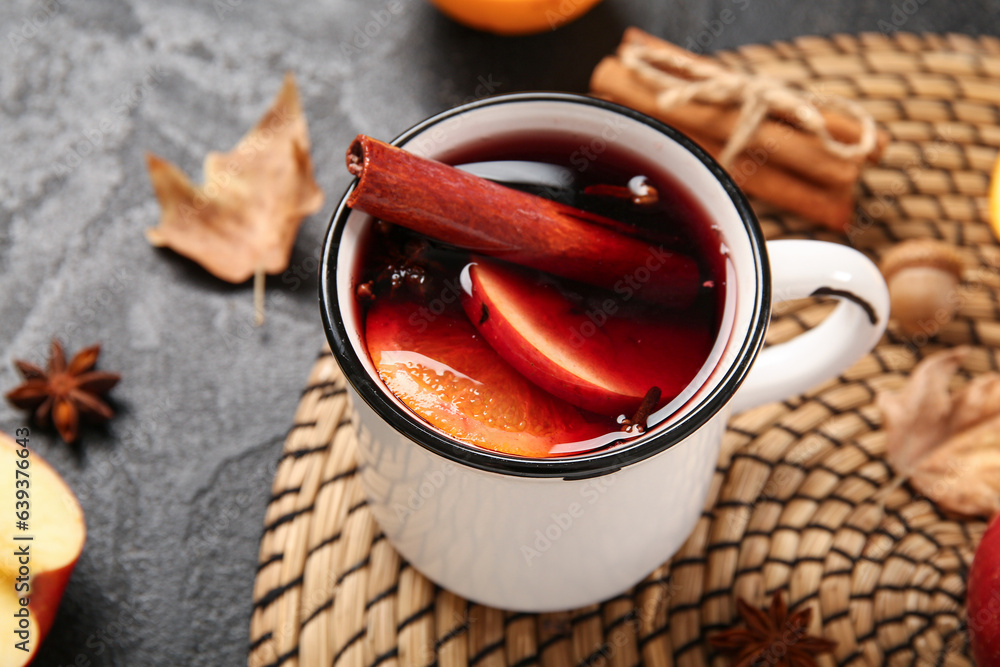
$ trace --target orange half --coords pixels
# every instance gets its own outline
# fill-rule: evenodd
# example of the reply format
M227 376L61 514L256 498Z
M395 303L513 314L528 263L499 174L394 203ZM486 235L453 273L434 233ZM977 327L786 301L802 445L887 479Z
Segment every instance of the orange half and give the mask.
M601 0L431 0L441 11L455 20L469 27L502 35L525 35L553 30L580 17Z

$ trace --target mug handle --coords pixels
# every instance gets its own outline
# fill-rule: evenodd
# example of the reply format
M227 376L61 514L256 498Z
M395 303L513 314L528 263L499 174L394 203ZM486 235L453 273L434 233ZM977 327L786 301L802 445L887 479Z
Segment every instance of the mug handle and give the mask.
M885 330L889 313L888 289L880 271L866 256L854 249L834 243L806 240L780 240L767 243L772 279L772 303L813 296L833 296L841 302L822 323L786 342L762 350L731 403L735 413L769 402L795 396L841 373L873 348Z

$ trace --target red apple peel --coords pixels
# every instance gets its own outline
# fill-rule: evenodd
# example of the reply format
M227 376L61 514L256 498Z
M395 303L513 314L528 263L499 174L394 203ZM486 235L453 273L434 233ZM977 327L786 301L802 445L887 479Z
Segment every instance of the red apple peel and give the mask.
M527 272L476 256L468 270L469 293L461 299L466 313L486 340L503 359L538 386L573 405L605 416L634 415L651 389L660 390L653 410L663 406L682 391L697 373L713 345L714 334L703 318L684 318L684 311L665 311L654 317L626 318L617 315L617 309L625 304L612 300L616 313L602 313L603 323L598 327L580 308L549 285L533 280Z
M967 601L968 629L972 651L977 663L981 667L1000 667L1000 517L994 517L987 529L977 550L970 568L967 584Z

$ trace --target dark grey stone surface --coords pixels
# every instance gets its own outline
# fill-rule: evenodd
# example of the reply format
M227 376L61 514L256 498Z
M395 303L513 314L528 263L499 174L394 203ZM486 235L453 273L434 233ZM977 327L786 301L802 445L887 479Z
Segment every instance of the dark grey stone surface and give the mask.
M707 50L816 33L869 31L894 26L913 31L997 32L1000 2L875 1L812 3L793 0L718 0L682 3L665 0L607 0L581 21L550 34L511 40L477 33L449 22L422 0L218 0L196 3L173 0L12 0L0 5L0 389L17 384L10 358L42 359L53 334L74 350L98 340L106 346L100 364L125 376L113 395L119 416L105 428L85 430L79 447L65 447L50 431L34 428L32 443L66 478L79 495L87 514L88 542L38 665L237 665L245 662L255 563L264 509L276 461L303 383L323 337L317 308L315 260L326 222L348 181L341 155L358 131L388 139L423 117L478 95L533 89L584 91L592 65L614 48L624 27L634 24L683 44L699 44ZM322 211L305 222L295 247L291 273L268 280L267 325L254 329L250 286L223 284L189 261L149 246L142 233L160 214L143 167L145 150L173 160L199 181L204 153L231 147L268 106L287 69L297 75L310 125L318 179L328 196ZM396 3L400 9L368 39L359 37L376 13ZM10 433L25 420L5 403L0 406L0 429ZM736 19L715 36L712 23L728 8Z

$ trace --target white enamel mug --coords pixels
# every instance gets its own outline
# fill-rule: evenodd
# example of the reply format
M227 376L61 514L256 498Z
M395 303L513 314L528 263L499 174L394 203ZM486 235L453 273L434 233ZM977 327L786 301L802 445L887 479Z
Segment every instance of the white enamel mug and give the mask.
M359 464L370 508L388 539L413 566L437 584L475 602L504 609L535 612L563 610L598 602L627 590L672 556L686 539L703 511L728 416L734 411L793 396L840 373L875 346L885 327L889 310L887 289L877 268L859 252L837 244L796 240L765 243L749 204L731 179L706 153L679 132L641 114L607 102L570 94L528 93L489 98L439 114L403 133L393 143L424 157L437 158L465 151L486 137L492 142L527 132L561 133L596 154L605 142L659 164L698 200L718 229L728 259L727 294L724 323L711 360L679 399L663 409L673 414L640 438L598 453L549 459L520 458L463 445L422 421L384 387L362 341L362 315L353 296L361 246L372 225L371 217L339 204L326 238L321 275L321 310L332 350L349 381L359 439ZM786 343L761 350L773 302L827 293L842 301L822 324Z

